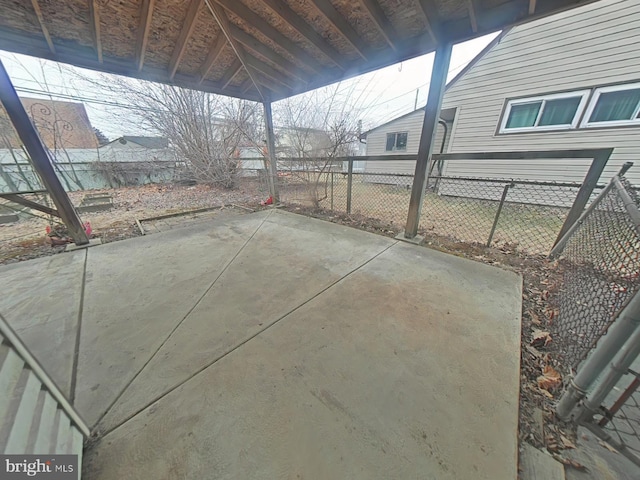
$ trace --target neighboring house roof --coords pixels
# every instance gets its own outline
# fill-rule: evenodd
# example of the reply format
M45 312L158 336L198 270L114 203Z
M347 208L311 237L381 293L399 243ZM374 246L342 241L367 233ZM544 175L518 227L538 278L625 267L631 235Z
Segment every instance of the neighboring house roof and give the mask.
M83 104L79 103L36 98L27 98L21 97L21 101L27 113L36 127L45 146L52 150L61 149L93 149L98 147L98 141ZM3 107L0 104L0 148L21 148L22 143L14 129Z
M502 39L512 28L507 28L500 32L492 41L488 43L484 49L480 52L452 79L448 82L445 88L445 93L477 63L482 58L496 45L499 44ZM414 114L415 112L422 111L427 107L422 107L377 126L361 134L359 138L364 139L371 132L398 120ZM446 117L441 119L445 121L449 121Z
M123 144L130 142L149 149L161 149L168 148L169 142L167 138L163 137L132 136L123 136L116 139L101 147L103 148L116 142Z

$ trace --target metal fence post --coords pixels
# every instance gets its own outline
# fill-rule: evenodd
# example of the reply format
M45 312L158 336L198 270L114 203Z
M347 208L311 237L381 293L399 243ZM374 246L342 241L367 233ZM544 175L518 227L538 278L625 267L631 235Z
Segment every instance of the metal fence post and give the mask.
M351 214L352 193L353 171L353 158L348 158L348 166L347 189L347 203L346 208L347 214Z
M500 215L504 205L508 192L511 187L515 186L513 183L505 184L500 201L494 220L491 231L489 235L487 243L487 247L490 247L492 240L496 230Z
M330 192L331 197L330 202L330 210L333 211L334 209L334 173L332 170L330 173L331 177Z
M557 416L565 421L571 419L573 410L584 397L606 367L612 360L632 335L639 332L640 320L640 294L636 294L631 300L611 327L608 332L600 341L597 347L580 368L575 376L571 381L567 389L560 399L556 409Z
M554 247L562 238L576 221L580 218L597 183L614 149L604 149L594 156L592 163L586 175L582 186L577 194L574 202L554 243Z
M599 408L607 396L622 377L626 373L640 353L640 329L636 329L633 335L629 337L620 350L614 361L612 361L607 372L592 392L588 393L580 407L578 415L576 416L578 421L584 421L590 419L594 414L598 412ZM640 311L635 311L636 320L640 322Z

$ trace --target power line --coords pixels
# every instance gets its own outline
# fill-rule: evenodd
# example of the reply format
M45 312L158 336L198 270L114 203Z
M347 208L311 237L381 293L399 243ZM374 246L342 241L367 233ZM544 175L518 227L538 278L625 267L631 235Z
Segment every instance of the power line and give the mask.
M72 100L88 103L134 110L156 112L161 110L158 109L152 109L129 104L123 104L114 102L76 95L57 93L23 87L15 87L15 90L19 92L40 95L49 96L61 99Z

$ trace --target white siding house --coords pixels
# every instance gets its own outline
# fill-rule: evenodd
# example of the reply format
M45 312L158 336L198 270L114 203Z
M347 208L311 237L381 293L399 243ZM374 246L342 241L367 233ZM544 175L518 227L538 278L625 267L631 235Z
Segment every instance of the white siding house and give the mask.
M424 116L424 107L412 112L366 132L366 155L417 155ZM455 113L455 109L441 112L441 121L438 125L436 134L434 152L446 152ZM412 173L416 162L396 161L374 162L367 161L364 167L364 172L391 173Z
M616 148L603 175L604 182L626 161L637 162L628 174L633 183L640 185L640 0L602 0L588 5L512 28L499 36L462 72L447 87L442 106L443 112L455 111L450 137L446 143L448 152L525 151L562 149ZM542 180L577 181L583 179L589 161L537 160L533 161L467 161L447 162L444 174L454 176L503 177ZM402 125L408 130L407 153L416 153L422 121L419 111L374 129L367 140L367 155L382 154L380 141ZM404 168L395 171L413 172L414 162L405 162Z

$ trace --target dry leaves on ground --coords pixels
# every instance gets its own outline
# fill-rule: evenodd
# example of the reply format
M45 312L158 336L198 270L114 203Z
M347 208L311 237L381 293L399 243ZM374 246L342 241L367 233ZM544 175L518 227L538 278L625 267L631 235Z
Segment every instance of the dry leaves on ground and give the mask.
M557 372L551 365L546 365L543 370L542 375L537 378L537 383L539 388L543 390L550 391L556 388L562 384L562 378L559 372Z
M538 348L547 346L553 340L549 332L536 329L533 329L532 336L531 345Z
M598 443L609 451L613 453L618 453L618 451L613 447L606 442L601 440Z

